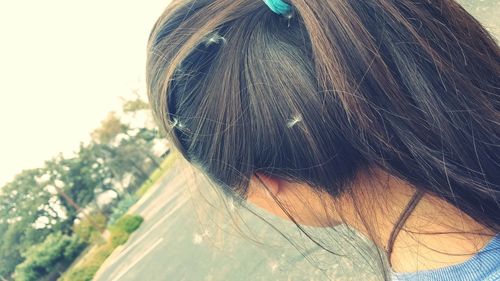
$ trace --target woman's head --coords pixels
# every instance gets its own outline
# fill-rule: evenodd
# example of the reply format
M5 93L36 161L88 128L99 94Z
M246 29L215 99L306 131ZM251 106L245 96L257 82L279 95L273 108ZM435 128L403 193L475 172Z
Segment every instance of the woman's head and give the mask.
M444 199L482 224L495 229L499 228L500 172L500 82L499 47L478 22L453 1L444 0L396 1L389 0L347 1L317 0L290 0L291 11L283 15L275 14L260 0L174 1L156 23L149 41L147 72L148 91L155 115L183 155L231 195L244 198L249 195L252 179L264 182L268 179L309 186L313 197L335 199L346 194L354 198L368 193L354 188L361 178L377 178L382 173L401 180L418 190ZM334 203L325 199L324 206Z

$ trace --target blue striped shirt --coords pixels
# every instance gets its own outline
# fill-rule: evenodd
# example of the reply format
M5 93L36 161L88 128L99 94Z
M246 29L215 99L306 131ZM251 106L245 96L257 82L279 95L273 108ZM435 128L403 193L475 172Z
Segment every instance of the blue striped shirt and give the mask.
M487 245L471 258L462 263L433 270L422 271L411 273L392 273L393 280L398 281L449 281L453 280L468 281L500 281L500 234L497 234Z

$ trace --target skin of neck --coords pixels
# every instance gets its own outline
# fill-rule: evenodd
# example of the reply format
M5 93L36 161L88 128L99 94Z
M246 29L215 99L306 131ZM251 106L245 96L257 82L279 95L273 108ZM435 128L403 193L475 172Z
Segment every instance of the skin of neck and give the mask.
M488 243L495 233L480 224L446 201L429 194L424 194L396 237L390 259L393 272L411 272L435 269L461 263L470 258ZM352 226L370 238L380 247L387 250L391 233L401 214L415 193L416 189L404 181L379 171L369 177L361 176L357 185L353 187L356 200L361 202L354 204L352 196L341 199L349 208L343 208L351 211L344 215L346 223ZM353 206L369 206L360 209ZM375 222L370 224L365 222Z
M330 227L344 223L356 229L370 239L379 247L387 251L391 234L402 213L417 190L406 182L379 170L371 170L370 173L360 174L347 192L335 198L306 184L291 182L263 175L254 176L249 185L248 201L284 219L291 219L300 224L318 227ZM447 202L429 194L424 194L398 233L394 242L390 259L392 270L396 272L411 272L435 269L464 262L475 254L489 242L495 233L480 224Z

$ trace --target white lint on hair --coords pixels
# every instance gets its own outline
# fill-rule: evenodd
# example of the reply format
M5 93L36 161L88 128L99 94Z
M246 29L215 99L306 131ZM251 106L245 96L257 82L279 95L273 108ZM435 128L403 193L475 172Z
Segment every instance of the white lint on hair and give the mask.
M179 123L178 119L175 117L173 119L172 127L177 127Z
M204 42L204 43L206 47L211 45L214 44L225 43L226 41L226 40L223 36L219 35L216 31L208 36Z
M300 114L296 114L298 115L293 116L293 118L288 121L287 124L287 128L291 128L295 126L298 123L302 121L302 116Z
M289 29L290 25L290 22L293 17L293 13L289 12L291 13L286 14L285 17L287 20L287 26Z
M178 118L174 117L173 120L172 127L180 129L185 128L185 125L178 120Z

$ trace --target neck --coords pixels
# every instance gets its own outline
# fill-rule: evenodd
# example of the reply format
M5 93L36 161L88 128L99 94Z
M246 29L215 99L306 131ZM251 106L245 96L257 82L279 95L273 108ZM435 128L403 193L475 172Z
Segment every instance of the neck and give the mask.
M394 271L399 272L410 272L435 269L463 262L470 258L488 243L494 234L491 230L484 227L452 205L441 199L425 193L413 209L401 228L396 234L390 256L390 262ZM379 247L390 251L391 234L397 225L402 213L408 205L415 193L415 189L402 181L384 174L384 180L370 181L368 187L363 189L362 197L384 207L367 210L366 214L356 214L356 219L352 219L352 225L371 237ZM374 226L361 222L360 217L365 217L364 222L376 222ZM364 206L369 206L371 202L367 202Z

